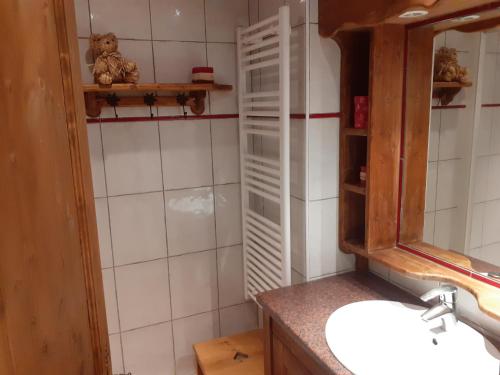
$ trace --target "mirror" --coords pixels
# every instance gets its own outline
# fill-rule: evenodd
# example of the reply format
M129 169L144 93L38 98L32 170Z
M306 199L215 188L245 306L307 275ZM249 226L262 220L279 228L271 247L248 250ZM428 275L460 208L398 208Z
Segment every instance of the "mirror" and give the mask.
M494 281L500 282L500 10L495 10L482 13L471 14L422 25L408 31L408 60L406 82L405 122L403 134L404 140L400 230L400 243L451 263Z

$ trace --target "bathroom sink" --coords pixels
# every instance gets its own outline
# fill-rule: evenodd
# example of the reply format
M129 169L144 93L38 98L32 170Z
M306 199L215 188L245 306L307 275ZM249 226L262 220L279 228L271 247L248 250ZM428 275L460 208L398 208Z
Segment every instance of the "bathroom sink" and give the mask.
M327 343L335 356L347 369L357 375L394 375L408 374L444 375L449 374L500 375L500 354L496 348L478 332L462 322L457 322L456 326L446 331L441 327L441 318L425 323L420 316L426 309L419 306L388 301L364 301L347 305L335 311L328 319L325 330Z

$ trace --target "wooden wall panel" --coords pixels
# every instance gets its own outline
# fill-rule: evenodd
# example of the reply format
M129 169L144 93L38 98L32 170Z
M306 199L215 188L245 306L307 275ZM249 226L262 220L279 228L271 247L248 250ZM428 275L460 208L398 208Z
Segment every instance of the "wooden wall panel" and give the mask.
M397 238L397 225L400 141L402 114L402 94L403 86L405 27L401 25L382 25L374 28L373 33L371 50L370 89L370 117L368 141L368 165L367 188L366 223L366 248L369 252L394 246Z
M417 28L408 30L408 51L405 98L405 122L403 175L401 206L400 241L406 242L422 240L423 236L427 163L427 156L432 88L432 79L433 69L432 65L434 32L432 28Z
M0 58L0 113L2 120L0 132L0 224L2 228L0 239L0 375L61 374L110 374L109 352L93 199L79 66L73 0L26 1L6 0L0 3L0 28L4 42L4 51Z

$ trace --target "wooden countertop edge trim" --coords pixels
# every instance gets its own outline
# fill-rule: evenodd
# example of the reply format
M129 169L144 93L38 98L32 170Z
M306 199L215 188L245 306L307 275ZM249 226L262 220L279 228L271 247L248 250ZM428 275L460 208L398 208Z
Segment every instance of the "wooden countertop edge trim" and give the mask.
M289 347L295 355L297 355L297 348L303 352L310 361L308 361L309 367L314 367L316 371L315 374L319 375L326 374L331 374L331 369L297 334L287 327L281 318L280 315L271 309L264 303L262 307L264 311L264 320L270 322L270 329L272 333L276 335L279 339L288 343ZM293 347L290 348L290 343Z
M380 250L368 254L368 258L405 275L411 278L426 280L431 280L449 282L462 288L473 294L477 301L480 310L492 318L500 321L500 306L499 289L439 265L423 258L418 257L403 250L398 248L389 248Z

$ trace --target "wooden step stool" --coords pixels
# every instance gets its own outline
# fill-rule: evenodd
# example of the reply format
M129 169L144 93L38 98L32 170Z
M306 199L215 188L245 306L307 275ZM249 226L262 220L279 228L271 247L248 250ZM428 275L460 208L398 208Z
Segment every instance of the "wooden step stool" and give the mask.
M198 375L264 375L264 355L263 330L256 330L232 336L223 337L193 345L197 362Z

